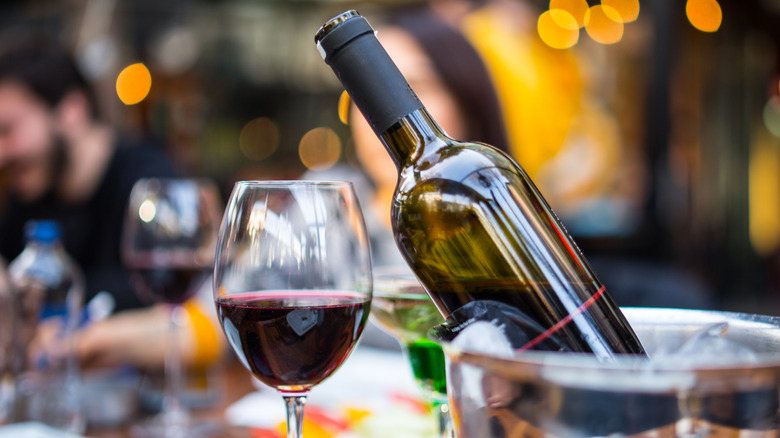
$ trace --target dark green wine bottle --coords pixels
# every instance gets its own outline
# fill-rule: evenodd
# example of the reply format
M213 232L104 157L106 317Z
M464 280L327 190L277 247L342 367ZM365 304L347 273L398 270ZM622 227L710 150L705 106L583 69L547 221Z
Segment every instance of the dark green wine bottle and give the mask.
M538 323L545 330L526 347L553 335L571 351L590 352L605 360L617 354L644 354L644 349L620 310L597 278L574 242L527 175L514 160L494 147L480 143L456 141L446 135L430 115L381 45L369 23L355 11L348 11L328 21L317 33L315 39L318 48L397 165L399 178L392 206L392 222L399 249L445 318L462 306L478 300L498 301L513 306Z

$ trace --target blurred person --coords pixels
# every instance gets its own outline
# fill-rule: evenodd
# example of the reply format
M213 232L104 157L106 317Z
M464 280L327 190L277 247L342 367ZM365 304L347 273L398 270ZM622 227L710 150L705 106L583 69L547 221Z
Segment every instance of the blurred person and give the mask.
M46 219L58 221L63 230L63 246L84 273L86 286L85 303L102 291L110 292L117 314L86 327L80 336L78 350L84 364L118 365L123 364L156 367L162 366L164 355L163 342L168 325L167 313L159 307L147 307L139 300L121 263L120 245L124 216L131 188L138 179L146 177L175 177L174 168L159 148L123 138L100 117L93 90L80 73L69 52L53 40L34 35L11 35L1 44L0 59L0 184L5 200L0 209L0 255L11 261L24 247L24 226L31 219ZM185 362L208 360L214 357L216 332L199 305L191 304L188 308L190 316L189 330L183 341Z

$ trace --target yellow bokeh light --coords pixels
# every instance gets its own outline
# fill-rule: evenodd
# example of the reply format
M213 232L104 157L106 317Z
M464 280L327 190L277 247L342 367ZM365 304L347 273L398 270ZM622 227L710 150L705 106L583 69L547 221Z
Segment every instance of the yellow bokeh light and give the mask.
M768 131L776 137L780 138L780 96L774 96L768 100L764 106L763 115L764 124Z
M749 158L748 187L748 215L749 235L751 243L756 252L763 256L775 255L780 245L780 150L777 146L776 139L764 133L758 133L750 146Z
M595 5L590 8L590 16L585 28L588 34L593 40L602 44L613 44L619 42L622 38L624 30L624 26L620 14L614 9L608 6L600 5Z
M340 96L338 104L338 115L340 120L343 124L348 125L349 121L349 112L351 104L351 99L348 93L344 90Z
M239 146L243 154L248 158L252 160L262 160L270 156L278 147L280 135L278 126L272 119L261 117L252 120L245 124L240 133L239 138Z
M640 5L639 0L601 0L601 4L612 9L620 15L620 21L624 23L633 22L638 18L640 10Z
M549 9L552 11L561 10L568 12L576 21L578 27L584 27L587 22L588 17L589 7L586 0L551 0ZM566 24L558 23L561 27ZM558 18L558 16L553 16L553 18Z
M688 0L686 6L686 14L691 24L697 29L704 32L714 32L718 30L722 21L722 10L717 0Z
M547 11L540 15L537 25L537 29L540 37L545 43L551 47L558 49L566 49L572 47L578 42L579 36L579 27L575 18L569 13L561 9L557 9Z
M323 170L331 167L340 159L342 148L341 142L338 136L332 129L325 127L317 127L306 133L301 139L299 145L299 156L301 161L308 169L317 170Z
M123 69L117 77L116 86L117 95L122 102L127 105L137 104L146 98L151 88L152 80L150 72L143 63L137 63L128 66Z

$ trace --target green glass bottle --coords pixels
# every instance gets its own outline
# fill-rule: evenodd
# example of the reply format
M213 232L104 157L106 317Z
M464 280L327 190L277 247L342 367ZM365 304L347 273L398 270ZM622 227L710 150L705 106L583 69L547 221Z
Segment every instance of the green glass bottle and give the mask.
M516 307L546 330L528 344L527 349L547 336L554 336L571 351L592 353L605 360L617 354L645 354L642 345L619 309L589 266L575 243L528 176L512 158L492 146L480 143L457 141L447 136L427 111L379 42L371 25L355 11L348 11L328 21L316 34L315 41L325 61L331 67L398 167L399 178L392 206L392 223L398 247L444 317L470 302L485 300L497 301Z

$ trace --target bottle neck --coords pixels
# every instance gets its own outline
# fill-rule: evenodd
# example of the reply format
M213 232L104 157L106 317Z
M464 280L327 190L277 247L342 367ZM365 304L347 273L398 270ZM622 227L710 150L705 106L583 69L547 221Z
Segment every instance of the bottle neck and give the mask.
M316 41L324 60L332 69L377 136L382 136L384 132L391 130L403 119L412 113L423 108L422 103L376 37L374 30L363 17L351 12L338 17L327 24L317 34Z
M329 64L340 81L377 136L381 139L399 169L447 143L447 137L425 108L400 71L378 40L373 29L366 20L354 11L350 11L333 19L320 29L315 39L325 62Z
M449 139L444 132L423 106L404 116L395 124L385 131L378 135L399 170L425 155L439 149L447 144Z

